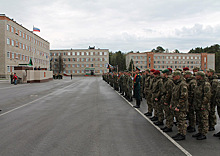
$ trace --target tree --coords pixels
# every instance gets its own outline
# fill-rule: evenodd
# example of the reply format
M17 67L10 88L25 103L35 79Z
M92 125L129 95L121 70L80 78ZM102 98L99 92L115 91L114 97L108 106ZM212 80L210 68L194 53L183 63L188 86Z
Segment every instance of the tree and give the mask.
M128 70L131 71L132 71L132 64L133 66L133 70L136 70L134 69L135 67L134 66L133 59L131 59Z
M124 71L126 69L125 54L120 51L114 53L111 53L113 52L109 53L109 60L110 64L116 67L118 66L118 72L119 71ZM113 70L116 71L117 69Z
M155 49L157 50L153 49L152 48L151 52L160 53L164 53L165 49L164 51L163 47L159 46Z
M63 57L62 56L58 56L60 57L53 59L55 60L50 60L51 68L51 70L55 71L53 72L56 73L63 74L63 73L65 69L65 64L63 60Z
M179 50L175 49L174 52L175 53L180 53Z

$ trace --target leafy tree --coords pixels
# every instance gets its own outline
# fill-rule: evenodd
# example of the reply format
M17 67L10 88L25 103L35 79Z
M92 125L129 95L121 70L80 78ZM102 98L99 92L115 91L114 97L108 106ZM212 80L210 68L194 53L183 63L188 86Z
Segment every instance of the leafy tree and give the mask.
M126 68L125 54L120 51L114 53L111 53L113 52L109 53L109 60L110 64L114 66L117 67L118 65L118 71L124 71ZM115 70L113 71L117 71L117 70L115 67Z
M175 49L174 52L175 53L180 53L179 50Z

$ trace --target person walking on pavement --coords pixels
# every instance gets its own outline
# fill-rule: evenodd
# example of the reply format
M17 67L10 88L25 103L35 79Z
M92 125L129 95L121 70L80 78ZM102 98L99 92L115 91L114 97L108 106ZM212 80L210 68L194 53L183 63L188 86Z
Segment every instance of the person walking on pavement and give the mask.
M17 85L17 79L18 79L16 74L15 72L13 77L14 81L14 85Z
M72 79L72 73L71 75L71 81Z
M136 106L134 106L132 107L139 108L140 108L141 97L140 93L141 95L141 83L140 85L141 81L140 70L137 66L136 68L136 74L134 78L134 97L136 100Z

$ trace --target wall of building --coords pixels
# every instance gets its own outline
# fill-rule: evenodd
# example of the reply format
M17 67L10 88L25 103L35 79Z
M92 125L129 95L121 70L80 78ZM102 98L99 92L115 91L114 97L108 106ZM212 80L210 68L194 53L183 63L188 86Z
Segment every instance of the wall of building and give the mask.
M5 23L7 22L3 21L0 20L0 77L4 77L5 75L5 69L6 71L5 62L5 48L6 42L4 38L5 38L5 31L4 27L5 29Z
M194 67L198 67L202 70L205 71L209 68L215 68L215 54L210 54L204 53L200 54L184 53L160 53L147 52L143 53L142 52L141 55L145 56L143 62L146 62L146 66L144 63L144 68L141 68L141 70L148 68L152 69L153 68L159 70L163 70L167 68L172 68L172 69L188 67L191 71ZM140 53L130 53L126 55L126 65L128 65L129 64L131 59L134 58L138 57L140 55ZM136 66L140 67L139 61L134 59L134 64L135 68Z
M5 32L5 36L0 35L0 40L5 42L1 42L5 48L5 49L1 51L1 55L5 55L5 62L0 62L0 65L4 65L5 66L4 70L0 74L7 75L11 74L10 73L10 72L14 72L14 67L19 65L17 64L29 64L30 59L32 59L33 64L38 67L39 66L42 68L50 68L49 56L50 50L50 43L39 36L35 34L13 20L9 18L4 15L0 15L0 22L5 24L1 27L0 32Z
M64 63L65 65L65 69L64 73L68 75L86 75L86 73L88 73L92 70L94 70L94 74L97 75L102 75L100 74L105 73L108 71L106 67L106 66L109 62L109 50L107 49L71 49L67 50L51 50L51 55L52 61L51 66L52 64L52 69L54 72L54 74L58 74L57 70L56 63L59 57L59 55L61 55Z

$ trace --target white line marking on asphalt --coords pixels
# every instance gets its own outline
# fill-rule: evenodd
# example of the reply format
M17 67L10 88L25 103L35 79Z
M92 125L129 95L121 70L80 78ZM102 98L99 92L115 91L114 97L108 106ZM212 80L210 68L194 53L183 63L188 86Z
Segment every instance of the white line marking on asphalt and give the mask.
M133 107L133 104L132 104L125 98L116 91L115 92L120 96L132 107L140 114L150 123L159 131L169 140L178 148L186 155L188 156L192 156L189 152L180 145L175 141L168 135L159 128L158 126L154 125L154 123L148 118L139 110L138 109ZM113 90L115 89L110 86Z
M16 85L13 84L12 86L1 88L0 87L0 91L1 89L14 88L16 87L30 85L28 84Z
M31 104L42 99L47 97L55 93L59 92L59 91L67 88L77 83L73 83L63 88L57 90L44 96L34 100L21 106L15 108L4 113L0 114L0 117L5 115L16 110ZM82 80L83 79L77 81L77 82Z

